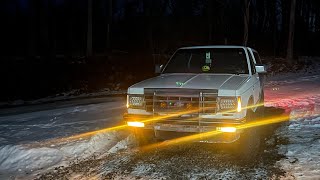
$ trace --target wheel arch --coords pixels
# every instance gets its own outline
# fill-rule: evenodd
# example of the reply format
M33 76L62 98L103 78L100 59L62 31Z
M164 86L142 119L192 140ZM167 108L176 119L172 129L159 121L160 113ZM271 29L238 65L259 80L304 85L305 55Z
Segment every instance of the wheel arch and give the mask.
M246 117L247 115L248 110L252 110L250 111L254 112L252 108L248 108L248 107L253 105L254 103L253 97L251 94L247 101L246 106L244 106L245 114Z

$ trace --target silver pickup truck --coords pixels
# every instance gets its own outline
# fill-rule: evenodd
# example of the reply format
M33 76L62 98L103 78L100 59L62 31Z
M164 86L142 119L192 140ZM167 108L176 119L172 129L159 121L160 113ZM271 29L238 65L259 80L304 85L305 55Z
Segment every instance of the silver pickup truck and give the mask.
M197 141L213 143L233 143L237 150L241 154L249 155L255 151L255 147L259 146L260 139L256 128L238 129L239 125L243 125L253 121L263 114L264 93L263 89L264 81L265 66L261 64L261 61L257 51L248 47L238 46L197 46L193 47L186 47L178 49L170 59L166 65L156 68L160 76L142 81L129 87L127 93L127 112L124 116L128 126L132 127L135 133L138 142L142 145L149 142L154 139L160 139L164 140L174 138L197 135L209 132L221 132L214 135Z

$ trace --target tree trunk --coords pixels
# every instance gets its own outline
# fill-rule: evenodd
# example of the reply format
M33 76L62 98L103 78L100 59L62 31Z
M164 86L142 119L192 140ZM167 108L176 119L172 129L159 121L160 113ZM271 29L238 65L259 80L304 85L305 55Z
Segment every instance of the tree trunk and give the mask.
M247 46L248 39L249 23L249 12L250 0L244 0L245 7L244 12L244 30L243 45L246 46Z
M110 50L111 48L111 26L113 17L111 16L113 16L113 12L112 10L113 4L112 0L109 0L109 5L108 3L109 11L108 18L107 33L107 49Z
M267 22L268 10L269 9L267 4L267 0L264 0L264 14L261 28L261 32L265 32L267 27L266 22Z
M151 0L147 0L143 1L144 5L143 3L145 10L144 8L146 20L147 25L146 26L147 34L146 34L148 42L148 48L149 52L153 59L153 63L155 64L154 51L154 46L153 29L153 20L152 22L153 14L153 1Z
M73 41L74 36L73 35L73 25L72 23L74 18L73 17L74 15L73 11L73 7L74 7L72 2L74 1L67 1L67 6L66 10L71 13L70 14L70 15L65 18L68 18L68 22L66 27L67 31L66 30L67 36L66 41L65 41L67 44L66 54L69 56L72 56L74 50L73 45L74 44Z
M48 29L49 37L49 57L51 60L55 60L56 54L56 12L55 10L53 1L48 1L48 12L52 13L51 14L51 17L49 14L48 19L48 21L49 25L48 24L49 30Z
M213 21L212 15L213 11L213 4L212 0L209 0L208 3L208 13L207 11L208 17L208 26L209 24L208 29L208 44L211 44L212 42L212 36L213 24L212 20Z
M295 12L296 0L292 0L291 3L290 17L289 28L288 41L287 50L287 54L286 59L289 63L293 63L293 52L294 36L295 20Z
M86 53L87 57L91 57L92 55L92 0L88 0L88 20L87 35L87 51Z
M36 2L30 1L29 4L28 21L28 41L27 45L28 51L28 56L34 56L35 54L35 30L37 30L33 27L35 27L34 19L35 3Z

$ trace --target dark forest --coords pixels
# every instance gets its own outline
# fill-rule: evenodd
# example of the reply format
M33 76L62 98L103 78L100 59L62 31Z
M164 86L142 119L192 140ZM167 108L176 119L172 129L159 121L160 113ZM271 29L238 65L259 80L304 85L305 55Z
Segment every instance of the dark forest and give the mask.
M1 23L1 73L1 100L34 99L76 89L80 92L91 92L103 88L114 90L124 89L133 83L153 75L155 64L164 64L177 48L185 46L206 45L242 45L251 47L258 50L265 61L278 58L289 64L299 63L299 56L320 56L320 49L317 44L320 40L320 1L316 0L39 0L4 0L0 2Z

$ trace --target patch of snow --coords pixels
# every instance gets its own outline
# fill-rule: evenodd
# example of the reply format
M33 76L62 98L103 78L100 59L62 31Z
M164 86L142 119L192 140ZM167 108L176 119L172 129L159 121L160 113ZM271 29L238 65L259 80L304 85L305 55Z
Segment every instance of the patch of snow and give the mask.
M56 164L62 160L63 159L63 155L61 153L58 149L48 148L47 147L39 148L28 149L23 147L24 146L14 146L8 145L1 148L0 149L0 172L5 172L24 171L28 171L37 169L46 168Z
M69 162L76 160L82 160L87 158L93 155L100 155L104 152L111 152L115 153L119 150L127 147L127 143L129 143L129 137L122 140L118 138L122 138L124 136L115 131L110 132L97 134L88 139L84 139L62 145L57 145L57 146L53 144L48 147L31 148L19 145L13 146L9 145L5 146L0 149L0 174L10 174L29 173L47 169L56 166L67 166Z
M92 137L88 140L81 140L71 143L69 143L58 149L63 152L64 156L69 159L69 158L73 159L76 158L76 159L80 157L82 159L88 158L90 156L98 152L102 152L111 148L112 149L120 141L118 132L112 131L113 132L104 133L100 133Z
M113 147L108 150L108 153L115 153L119 151L120 150L126 149L133 144L134 140L134 138L132 134L130 135L126 138L118 142L117 143L117 144L113 146Z
M286 171L286 175L283 179L320 179L320 109L320 94L319 90L320 86L320 75L305 76L301 76L301 74L297 74L283 81L279 81L269 82L267 99L267 106L272 106L285 109L289 115L290 119L287 126L285 126L277 130L277 135L288 140L288 144L283 144L279 145L279 152L285 155L286 157L277 163Z

